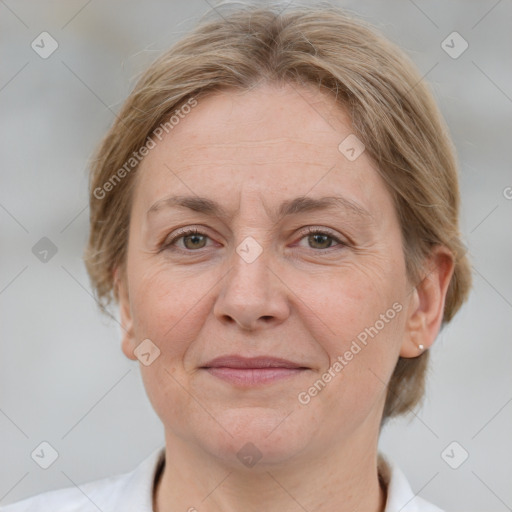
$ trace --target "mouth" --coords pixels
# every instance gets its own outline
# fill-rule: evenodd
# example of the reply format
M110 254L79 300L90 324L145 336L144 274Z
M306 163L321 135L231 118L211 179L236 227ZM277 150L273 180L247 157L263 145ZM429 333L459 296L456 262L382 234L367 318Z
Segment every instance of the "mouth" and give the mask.
M258 385L271 383L300 375L310 369L290 360L271 357L258 357L248 358L235 355L230 355L217 358L209 362L201 368L205 370L211 375L220 379L242 387L249 387Z

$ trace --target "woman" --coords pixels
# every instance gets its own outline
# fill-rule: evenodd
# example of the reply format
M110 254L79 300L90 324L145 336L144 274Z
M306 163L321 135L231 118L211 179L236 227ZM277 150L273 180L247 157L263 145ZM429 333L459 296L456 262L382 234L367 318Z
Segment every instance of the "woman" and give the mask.
M40 495L4 508L8 512L51 510L224 511L438 511L437 507L416 496L398 467L378 453L379 431L386 419L407 412L422 399L429 351L441 327L450 321L468 295L471 273L458 236L459 195L455 156L444 124L425 82L402 52L360 21L353 20L335 7L241 7L202 24L151 65L130 95L98 151L91 172L90 194L91 230L85 260L97 297L105 306L116 299L123 327L122 350L127 357L139 361L147 394L165 429L165 445L130 473Z

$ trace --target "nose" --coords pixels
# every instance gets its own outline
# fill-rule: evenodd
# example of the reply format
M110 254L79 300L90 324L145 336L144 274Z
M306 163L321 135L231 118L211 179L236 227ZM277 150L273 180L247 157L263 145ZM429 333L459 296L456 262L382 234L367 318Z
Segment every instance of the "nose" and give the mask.
M214 316L225 324L236 324L244 330L255 330L268 328L276 326L283 322L289 315L290 311L289 302L289 290L279 275L278 267L273 260L270 248L265 250L255 259L247 258L242 251L233 253L230 269L222 281L222 286L214 306Z

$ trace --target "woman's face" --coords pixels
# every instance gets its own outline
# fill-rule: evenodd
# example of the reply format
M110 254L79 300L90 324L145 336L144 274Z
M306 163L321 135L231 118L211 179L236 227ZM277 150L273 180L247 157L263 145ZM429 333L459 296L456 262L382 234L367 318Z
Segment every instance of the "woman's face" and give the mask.
M165 428L167 439L179 439L204 452L234 463L247 454L274 464L294 457L325 453L341 443L376 440L388 382L400 353L412 352L407 325L417 302L406 275L399 223L391 196L366 153L350 138L340 145L353 132L348 118L331 98L314 89L288 85L281 88L265 85L248 92L222 92L201 100L148 154L139 167L131 214L126 279L121 284L121 315L126 330L122 348L130 359L140 342L141 370L148 395ZM231 369L237 361L223 362L215 369L208 363L222 356L281 358L297 368ZM176 196L190 198L188 207L170 199ZM315 203L326 197L333 198L322 207ZM183 228L195 230L197 234L181 235ZM249 362L248 367L262 366L261 362Z

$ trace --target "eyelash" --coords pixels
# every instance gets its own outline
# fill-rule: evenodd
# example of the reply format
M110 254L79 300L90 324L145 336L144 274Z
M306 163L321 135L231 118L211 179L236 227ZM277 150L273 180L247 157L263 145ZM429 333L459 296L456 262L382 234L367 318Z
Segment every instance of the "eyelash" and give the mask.
M180 239L192 235L200 235L208 237L208 235L200 231L196 228L185 228L177 233L169 242L162 244L161 250L180 251L186 253L200 252L202 249L194 250L178 248L174 244ZM307 236L313 234L324 235L330 238L343 248L348 246L349 244L341 240L329 231L324 230L313 227L308 227L305 232L302 233L301 240ZM314 251L324 252L329 252L332 250L336 250L336 247L329 247L325 249L310 249Z

